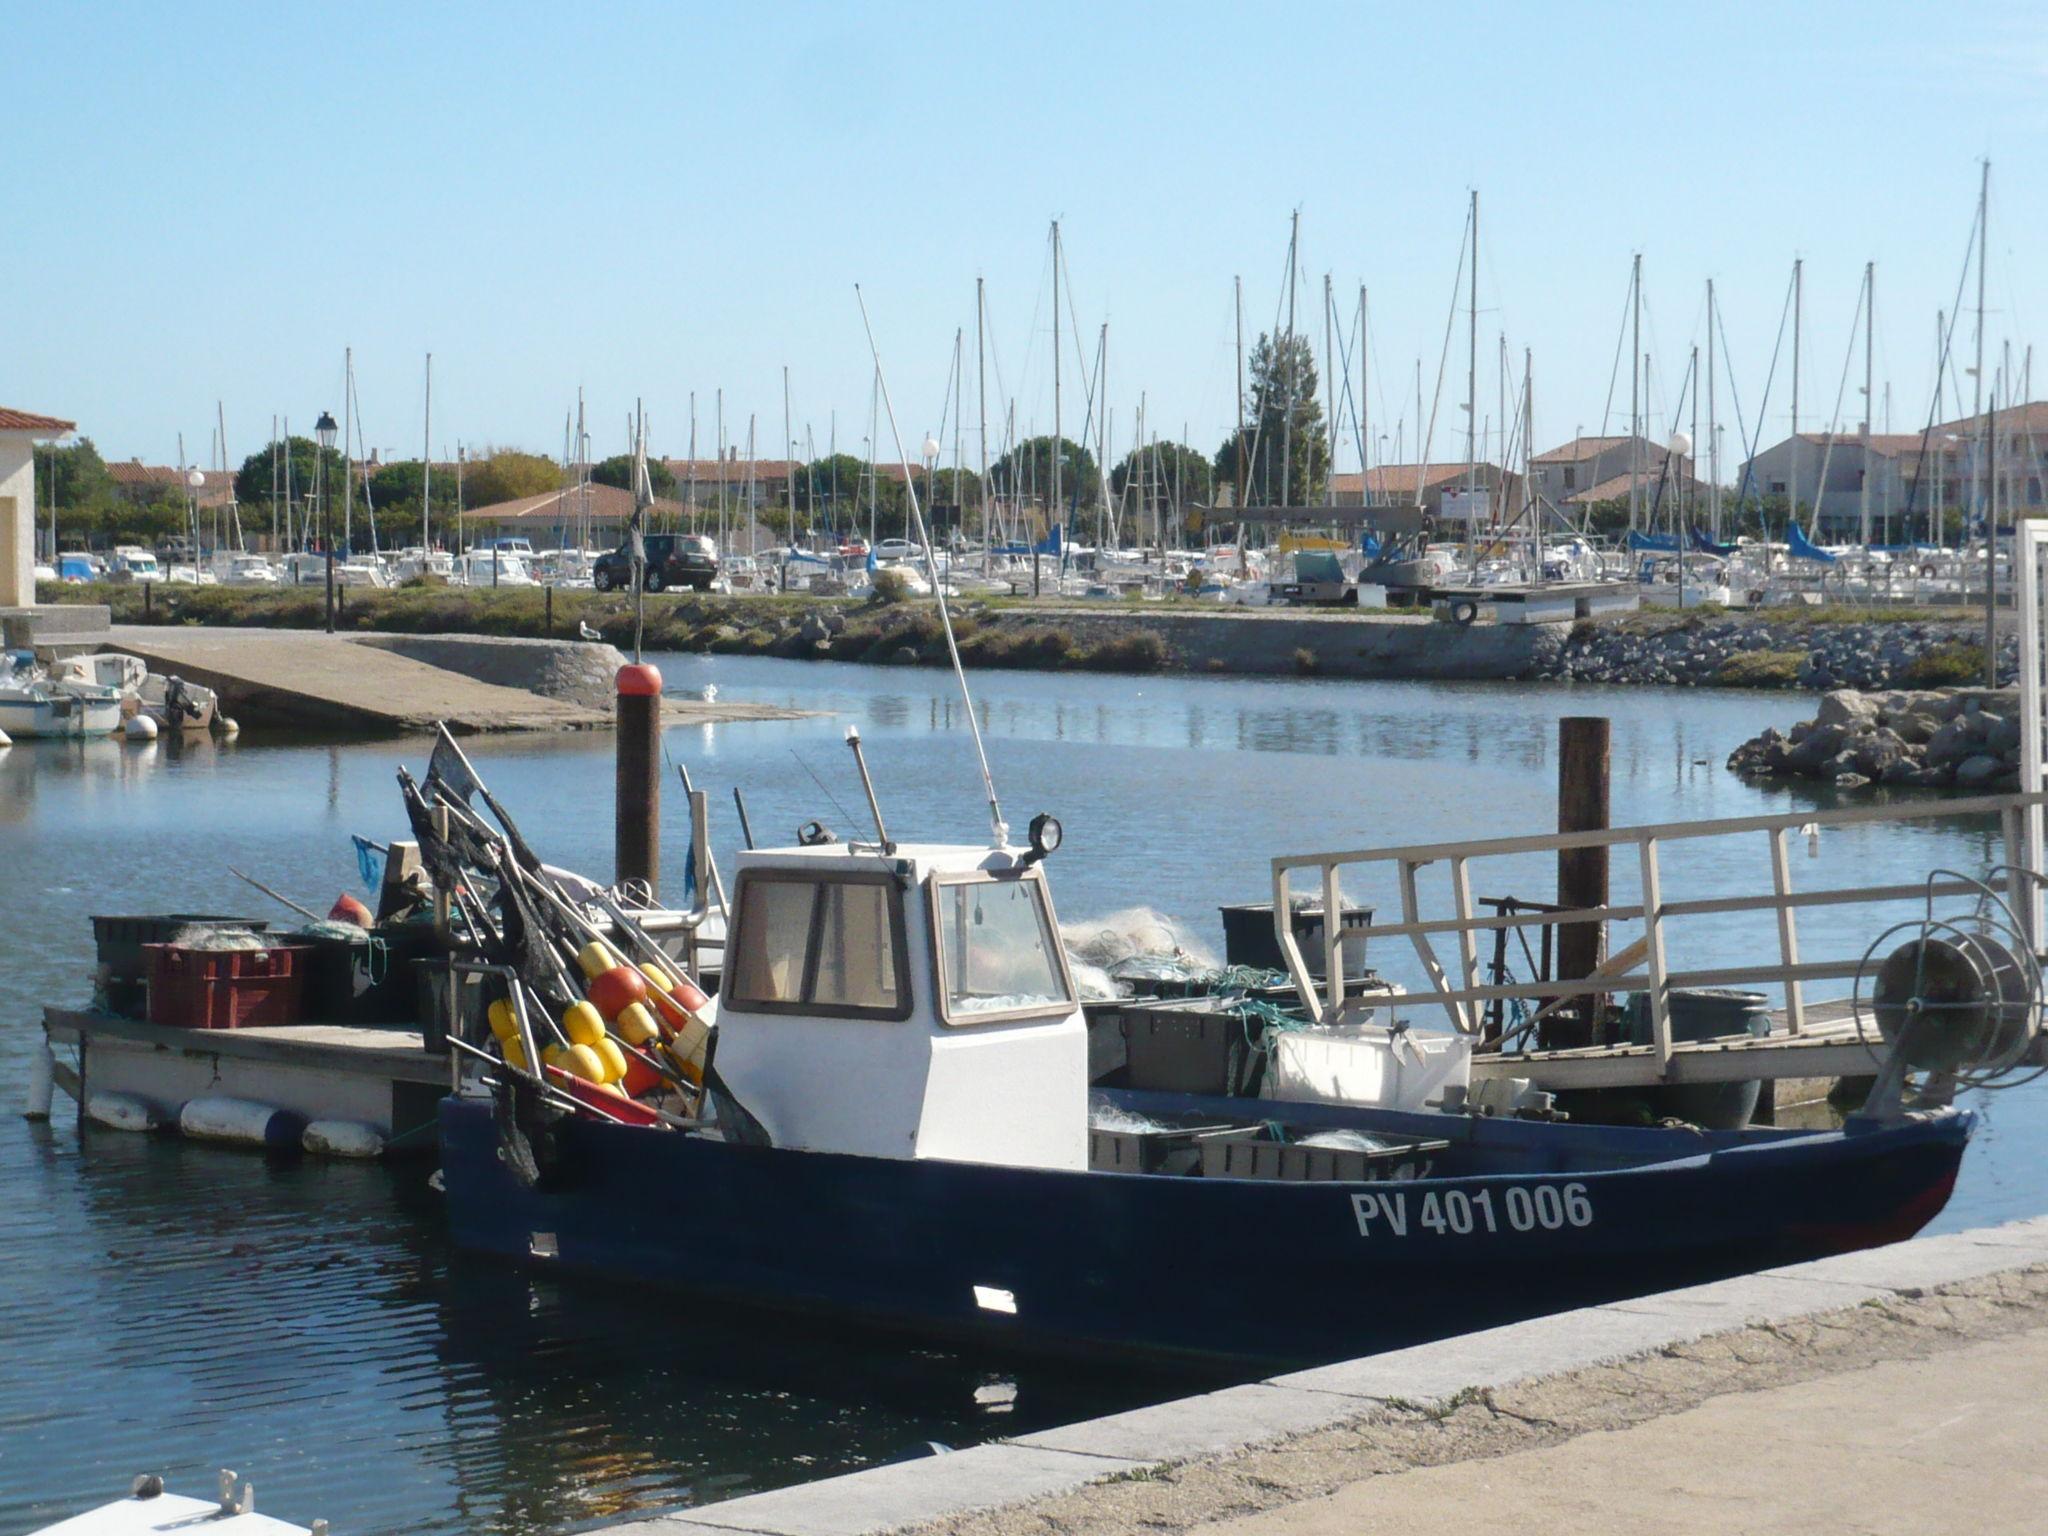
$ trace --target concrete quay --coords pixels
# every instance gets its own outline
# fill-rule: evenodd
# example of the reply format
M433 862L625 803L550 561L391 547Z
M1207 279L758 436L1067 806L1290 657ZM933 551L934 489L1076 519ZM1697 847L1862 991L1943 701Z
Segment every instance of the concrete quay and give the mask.
M459 732L598 730L613 725L607 679L623 658L610 646L565 641L413 636L234 627L114 625L101 648L137 655L155 672L174 673L219 693L222 711L245 724L404 733L428 730L438 721ZM664 720L682 724L792 718L796 712L749 703L667 699Z
M1577 1311L1270 1379L1018 1438L611 1527L605 1536L851 1536L909 1529L938 1536L1107 1536L1136 1529L1235 1536L1335 1536L1339 1532L1466 1533L1489 1518L1515 1529L1720 1535L1729 1531L1918 1532L1959 1521L1984 1534L2038 1530L2048 1484L2037 1450L2041 1390L2048 1384L2048 1217L1872 1250Z

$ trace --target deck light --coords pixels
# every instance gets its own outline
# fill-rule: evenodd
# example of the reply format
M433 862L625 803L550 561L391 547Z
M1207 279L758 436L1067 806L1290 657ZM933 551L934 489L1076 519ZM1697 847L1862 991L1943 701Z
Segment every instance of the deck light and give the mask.
M1060 847L1063 835L1061 823L1048 813L1039 813L1029 824L1030 851L1025 860L1027 864L1041 860Z

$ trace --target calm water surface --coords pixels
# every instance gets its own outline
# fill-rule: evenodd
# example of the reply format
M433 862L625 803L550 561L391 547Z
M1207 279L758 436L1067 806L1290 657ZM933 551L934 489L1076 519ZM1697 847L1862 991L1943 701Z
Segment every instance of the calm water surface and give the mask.
M452 1255L421 1172L254 1156L76 1127L61 1105L51 1125L0 1120L0 1532L24 1528L119 1494L134 1471L167 1470L180 1490L206 1490L219 1464L255 1477L264 1509L357 1536L404 1531L564 1531L1027 1429L1171 1394L1181 1382L1017 1363L733 1321L676 1297L526 1276ZM1069 928L1139 905L1161 911L1214 950L1219 903L1263 898L1273 853L1540 831L1553 825L1556 717L1586 711L1613 715L1616 822L1738 815L1816 803L1743 785L1720 766L1737 741L1797 712L1787 697L1630 690L997 674L976 679L977 700L1009 821L1051 809L1068 832L1051 874ZM348 834L403 835L392 769L425 766L426 742L267 744L253 734L231 747L22 744L0 756L0 1082L19 1084L39 1005L90 993L90 913L266 909L226 871L232 863L319 909L357 882ZM666 746L710 791L721 852L737 844L729 789L744 786L758 839L781 842L814 816L848 833L863 826L843 728L860 726L894 836L979 841L986 827L961 705L947 677L928 671L664 656L669 685L827 712L809 720L670 730ZM597 874L611 867L609 738L480 741L478 766L547 858ZM2048 1091L1984 1097L1989 1117L1942 1227L1959 1227L2047 1210ZM1993 855L1990 827L1953 820L1829 833L1794 872L1799 882L1912 880L1938 864L1976 870ZM1671 849L1666 894L1752 890L1764 876L1761 839L1743 850ZM1674 934L1676 965L1728 963L1771 941L1768 929L1725 918ZM1862 953L1877 925L1831 912L1801 921L1808 957ZM1553 871L1541 860L1474 872L1479 893L1548 896ZM668 869L679 871L685 820L670 797ZM1391 894L1359 878L1348 894L1390 909ZM1616 867L1615 899L1630 900L1631 871ZM1412 981L1405 956L1372 959Z

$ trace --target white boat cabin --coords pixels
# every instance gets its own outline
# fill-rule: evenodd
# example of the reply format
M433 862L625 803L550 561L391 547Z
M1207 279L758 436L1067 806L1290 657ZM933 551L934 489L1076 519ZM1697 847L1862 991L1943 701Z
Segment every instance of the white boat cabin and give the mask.
M741 855L718 1011L716 1069L780 1147L877 1157L937 1159L1067 1170L1088 1168L1088 1050L1086 1026L1061 944L1042 864L1022 849L832 843Z

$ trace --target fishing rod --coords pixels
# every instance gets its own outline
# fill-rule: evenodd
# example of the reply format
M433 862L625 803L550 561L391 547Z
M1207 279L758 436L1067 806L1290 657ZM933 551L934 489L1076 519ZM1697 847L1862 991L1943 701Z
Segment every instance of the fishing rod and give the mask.
M927 573L934 591L950 661L961 693L988 804L993 847L1008 847L1008 826L1003 820L988 758L966 678L942 583L919 505L914 478L900 432L874 333L859 283L854 287L876 370L876 381L905 477L910 524L923 553Z

